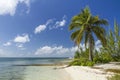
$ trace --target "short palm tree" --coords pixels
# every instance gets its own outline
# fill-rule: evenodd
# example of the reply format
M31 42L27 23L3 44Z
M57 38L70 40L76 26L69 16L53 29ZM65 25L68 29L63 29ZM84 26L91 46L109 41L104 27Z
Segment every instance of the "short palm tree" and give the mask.
M101 42L104 47L106 43L105 34L105 29L102 27L109 24L108 23L107 21L103 19L99 19L99 17L97 16L92 16L88 7L87 7L81 11L81 13L73 17L71 23L69 27L69 30L72 30L73 32L71 35L71 39L79 46L83 39L85 43L85 47L88 42L89 46L89 60L92 61L93 61L93 54L92 56L93 52L95 43L94 37L96 36Z

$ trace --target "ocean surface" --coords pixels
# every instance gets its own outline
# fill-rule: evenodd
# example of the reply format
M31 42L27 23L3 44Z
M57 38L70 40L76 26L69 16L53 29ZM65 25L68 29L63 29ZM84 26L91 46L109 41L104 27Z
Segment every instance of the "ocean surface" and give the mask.
M0 80L70 80L70 78L69 74L66 73L64 69L53 69L57 67L55 66L17 66L20 65L24 65L39 64L52 64L59 63L66 60L66 58L0 58Z

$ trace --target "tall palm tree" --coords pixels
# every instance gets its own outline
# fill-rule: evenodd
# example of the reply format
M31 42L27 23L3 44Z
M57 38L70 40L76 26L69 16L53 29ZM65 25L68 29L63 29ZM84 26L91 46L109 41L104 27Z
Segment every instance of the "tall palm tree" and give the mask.
M92 55L94 48L95 43L94 39L94 35L96 35L96 36L101 42L104 47L106 43L105 34L105 29L102 27L109 24L108 23L107 21L103 19L99 19L99 16L92 16L88 7L87 7L81 11L81 13L73 17L71 23L69 27L69 30L72 30L73 32L71 35L71 39L79 46L83 39L86 47L87 42L89 45L89 60L92 61L93 61L93 55Z

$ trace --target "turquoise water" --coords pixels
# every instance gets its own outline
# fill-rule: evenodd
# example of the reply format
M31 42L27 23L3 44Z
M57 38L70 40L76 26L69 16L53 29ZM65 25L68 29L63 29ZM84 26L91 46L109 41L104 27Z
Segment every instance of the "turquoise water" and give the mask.
M16 66L14 65L19 65L34 64L51 64L58 63L65 60L64 58L0 58L0 80L70 80L68 73L67 75L66 72L62 69L56 69L58 70L53 69L57 66Z

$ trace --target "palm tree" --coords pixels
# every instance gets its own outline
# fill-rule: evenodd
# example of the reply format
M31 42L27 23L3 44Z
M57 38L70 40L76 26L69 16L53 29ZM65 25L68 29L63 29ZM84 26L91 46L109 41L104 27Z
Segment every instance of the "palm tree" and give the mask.
M76 44L78 45L79 48L79 46L83 39L86 47L87 44L89 44L89 60L92 61L93 61L93 55L92 55L94 48L95 43L94 36L95 34L96 36L101 42L104 47L106 43L105 34L105 29L102 27L109 24L108 23L107 21L103 19L99 19L99 16L92 16L88 7L87 7L81 11L81 13L73 17L71 23L69 27L69 30L71 30L74 32L71 34L71 38L75 43Z

